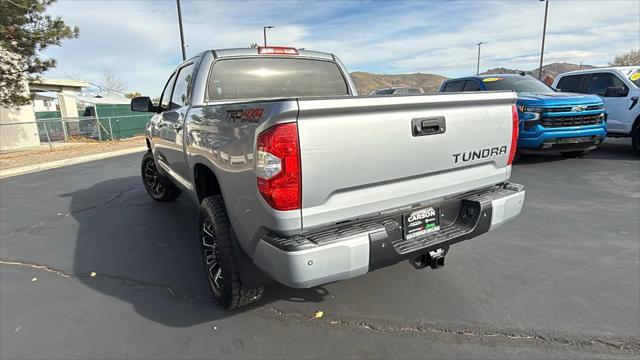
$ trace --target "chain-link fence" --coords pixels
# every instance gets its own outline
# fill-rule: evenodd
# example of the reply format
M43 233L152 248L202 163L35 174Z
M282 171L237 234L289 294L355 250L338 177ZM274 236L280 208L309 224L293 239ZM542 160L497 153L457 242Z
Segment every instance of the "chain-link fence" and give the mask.
M145 128L152 114L141 114L137 115L97 117L96 116L73 118L41 118L31 122L10 123L0 124L0 146L1 150L14 149L47 144L51 147L53 143L62 142L103 141L124 139L144 134Z

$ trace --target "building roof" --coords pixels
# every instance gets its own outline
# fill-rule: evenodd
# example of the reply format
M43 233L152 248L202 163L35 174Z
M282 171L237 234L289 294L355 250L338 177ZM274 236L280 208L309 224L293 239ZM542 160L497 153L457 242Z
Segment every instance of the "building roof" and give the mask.
M29 82L29 88L31 92L45 91L46 92L78 91L79 91L83 88L91 86L89 82L76 80L62 79L50 79L40 78Z
M34 84L51 85L55 86L74 87L86 87L90 86L89 82L79 80L63 79L53 79L41 78L30 82L30 84Z
M33 99L44 100L55 100L56 98L57 97L53 97L36 93L35 92L32 96Z

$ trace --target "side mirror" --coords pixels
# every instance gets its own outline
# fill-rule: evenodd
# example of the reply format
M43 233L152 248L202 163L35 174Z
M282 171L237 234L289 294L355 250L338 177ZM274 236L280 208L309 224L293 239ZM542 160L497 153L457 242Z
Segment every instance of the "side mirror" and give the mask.
M157 109L153 104L150 98L151 97L136 97L131 100L131 110L135 112L157 112Z
M626 97L628 94L628 89L625 88L621 86L617 86L619 87L607 87L605 90L604 97Z

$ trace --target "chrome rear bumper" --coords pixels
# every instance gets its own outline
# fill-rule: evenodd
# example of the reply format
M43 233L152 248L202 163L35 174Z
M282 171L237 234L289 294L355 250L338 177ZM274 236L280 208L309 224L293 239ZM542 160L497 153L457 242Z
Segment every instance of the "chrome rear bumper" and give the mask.
M523 185L508 183L499 186L446 199L438 203L417 205L439 207L441 216L441 231L415 239L404 239L402 227L402 212L322 230L292 237L281 237L272 234L261 238L254 254L254 263L276 281L294 288L306 288L362 275L372 270L390 265L440 248L447 249L451 245L477 236L497 228L512 219L520 213L524 202L525 193Z

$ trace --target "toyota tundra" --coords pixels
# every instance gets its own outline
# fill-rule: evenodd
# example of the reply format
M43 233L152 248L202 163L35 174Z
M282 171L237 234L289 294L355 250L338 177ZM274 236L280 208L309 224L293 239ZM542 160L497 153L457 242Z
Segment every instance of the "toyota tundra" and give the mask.
M416 268L440 268L451 245L498 228L520 213L526 193L521 185L508 182L518 137L518 118L513 91L464 94L384 96L358 97L354 84L340 60L331 54L284 47L207 50L179 65L170 76L157 105L146 96L132 99L131 110L153 112L146 134L147 152L142 159L141 174L145 189L153 200L167 202L185 192L199 207L198 237L204 266L215 301L225 308L236 308L261 298L265 284L273 280L293 288L306 288L359 276L407 259Z

